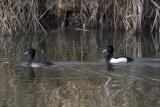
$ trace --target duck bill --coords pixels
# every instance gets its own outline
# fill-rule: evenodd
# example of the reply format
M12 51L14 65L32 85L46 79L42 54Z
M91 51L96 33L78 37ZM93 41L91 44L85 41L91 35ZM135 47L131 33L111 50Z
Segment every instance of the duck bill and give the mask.
M107 49L104 49L102 52L103 57L106 57L107 55Z
M29 54L27 50L24 54L24 55L28 55Z
M105 49L101 52L104 53L108 52L107 51L107 49Z
M106 58L107 57L112 55L107 51L109 50L105 49L101 52L103 53L103 57Z

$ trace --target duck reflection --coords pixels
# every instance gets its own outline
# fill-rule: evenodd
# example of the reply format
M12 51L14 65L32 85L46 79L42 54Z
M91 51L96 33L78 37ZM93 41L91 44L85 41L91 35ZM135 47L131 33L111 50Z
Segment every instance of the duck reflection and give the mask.
M35 78L35 72L33 68L31 67L29 67L28 77L30 80L34 80Z
M114 71L113 65L111 64L106 64L106 70L109 72Z

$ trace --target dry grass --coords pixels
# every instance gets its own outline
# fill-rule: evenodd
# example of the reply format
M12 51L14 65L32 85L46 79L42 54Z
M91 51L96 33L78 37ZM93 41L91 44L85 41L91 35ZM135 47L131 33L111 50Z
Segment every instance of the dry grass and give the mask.
M62 22L65 18L66 14L64 14L68 11L72 12L71 13L68 18L72 24L72 26L81 25L84 23L88 26L90 27L105 28L116 29L114 30L120 29L126 31L132 31L133 33L137 31L142 31L146 29L146 28L151 31L160 31L160 1L158 0L102 0L48 0L43 0L45 1L39 0L1 0L0 3L0 30L1 34L10 34L22 32L37 32L38 30L42 30L46 33L45 28L41 22L40 20L43 20L43 17L49 13L50 16L54 16L55 18L60 19L58 23L60 27L61 20Z

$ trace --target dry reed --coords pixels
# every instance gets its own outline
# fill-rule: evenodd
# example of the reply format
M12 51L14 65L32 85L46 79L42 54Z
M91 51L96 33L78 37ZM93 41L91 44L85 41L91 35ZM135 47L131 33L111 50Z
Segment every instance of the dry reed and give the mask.
M160 31L160 1L158 0L102 0L48 0L43 0L45 1L39 0L1 0L0 3L0 33L3 34L10 34L23 32L27 33L28 32L38 32L36 31L43 30L46 34L46 27L43 25L45 24L47 25L45 17L50 17L48 21L50 23L52 23L51 19L52 20L58 19L57 23L59 28L61 23L66 17L70 21L71 27L84 24L89 27L94 27L103 29L106 28L118 30L131 31L134 33L137 31L143 31L147 29L149 31ZM67 17L66 14L67 12L71 12L70 13Z

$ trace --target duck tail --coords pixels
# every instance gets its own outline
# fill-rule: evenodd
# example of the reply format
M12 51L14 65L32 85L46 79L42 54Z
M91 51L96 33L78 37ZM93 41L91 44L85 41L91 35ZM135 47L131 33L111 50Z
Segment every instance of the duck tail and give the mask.
M127 62L134 61L134 59L129 57L127 57Z

